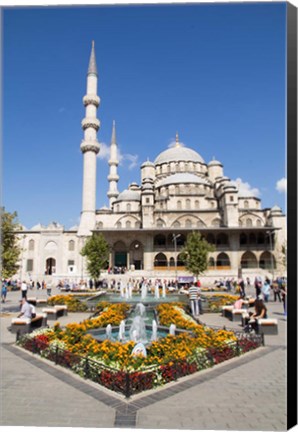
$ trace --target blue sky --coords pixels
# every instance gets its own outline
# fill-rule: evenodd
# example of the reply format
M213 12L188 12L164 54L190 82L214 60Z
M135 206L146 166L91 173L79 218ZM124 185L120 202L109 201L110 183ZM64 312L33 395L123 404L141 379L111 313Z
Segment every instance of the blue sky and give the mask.
M208 4L180 5L64 7L33 7L4 9L2 57L3 65L3 136L3 204L8 211L17 210L20 222L29 228L38 223L47 224L55 220L68 228L78 223L82 199L82 157L80 146L83 135L81 121L85 115L82 99L86 92L86 77L92 41L94 39L99 76L98 94L102 100L97 113L101 123L98 139L102 146L97 168L97 209L108 204L108 165L105 151L111 140L112 122L116 121L117 139L122 158L119 168L119 191L124 190L132 182L140 183L140 165L147 159L152 161L175 140L176 131L182 143L198 152L208 164L214 157L224 165L224 174L233 180L240 179L246 189L253 189L261 199L263 207L278 205L285 211L285 196L282 185L277 191L277 182L286 177L286 80L286 3Z

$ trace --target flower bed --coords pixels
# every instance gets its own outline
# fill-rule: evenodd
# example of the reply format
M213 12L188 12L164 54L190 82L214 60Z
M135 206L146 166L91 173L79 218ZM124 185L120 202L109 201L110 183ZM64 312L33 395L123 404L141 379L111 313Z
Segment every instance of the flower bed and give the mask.
M132 340L124 344L107 340L99 342L86 332L93 328L105 327L109 324L118 326L126 317L130 307L125 304L117 304L109 305L103 304L102 311L98 317L86 320L79 324L73 323L62 329L58 323L53 328L40 330L23 336L18 342L25 349L38 354L74 371L79 374L115 391L123 393L127 396L148 389L156 387L214 365L256 348L261 345L261 338L256 337L252 338L248 335L241 339L237 338L234 332L221 329L217 331L208 327L198 324L189 316L185 312L182 306L178 304L162 304L157 307L160 324L168 326L174 323L177 328L191 330L191 332L182 333L176 336L170 335L151 343L147 348L147 357L132 356L132 351L135 344Z
M234 304L235 302L239 297L239 295L223 294L219 294L215 293L213 294L205 297L207 301L208 304L207 309L211 312L221 312L222 306Z
M83 312L88 310L88 306L73 295L68 294L70 295L56 295L51 297L47 300L47 304L52 306L57 305L67 305L69 313L70 312Z

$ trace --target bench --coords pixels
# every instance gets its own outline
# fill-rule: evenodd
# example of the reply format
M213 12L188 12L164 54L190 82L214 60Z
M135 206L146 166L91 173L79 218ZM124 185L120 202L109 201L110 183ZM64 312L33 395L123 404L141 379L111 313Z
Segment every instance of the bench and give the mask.
M43 308L42 311L43 312L47 314L48 318L48 320L55 320L59 317L68 315L67 314L67 306L65 305L55 305L54 307L50 308Z
M259 334L270 335L277 335L278 333L278 321L277 319L273 319L267 318L266 319L262 318L257 320L258 326L258 332Z
M21 335L27 333L29 333L34 330L38 328L45 327L47 326L47 316L44 312L43 314L38 314L35 318L29 319L31 318L13 318L11 322L11 324L10 331L15 334Z
M232 321L243 322L243 316L244 316L248 315L249 316L248 314L246 309L233 309L232 312Z
M46 304L47 304L47 299L36 299L36 305L37 307L42 306Z
M234 309L233 305L229 305L225 306L222 306L222 316L230 319L232 318L232 312Z

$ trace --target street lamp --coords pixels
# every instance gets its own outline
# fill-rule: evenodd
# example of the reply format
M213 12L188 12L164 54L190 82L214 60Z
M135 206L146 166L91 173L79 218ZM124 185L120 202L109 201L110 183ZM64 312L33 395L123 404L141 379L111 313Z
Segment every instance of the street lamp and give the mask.
M176 287L176 289L178 285L177 276L177 239L182 235L180 234L173 234L172 237L174 243L175 259L175 273Z
M274 279L274 270L273 253L273 249L272 234L274 237L274 232L272 231L266 231L267 236L268 234L269 239L271 254L271 267L272 279L272 283Z
M25 235L23 236L22 247L21 259L20 272L20 279L22 283L23 271L23 264L24 252L24 248L25 240L27 236Z

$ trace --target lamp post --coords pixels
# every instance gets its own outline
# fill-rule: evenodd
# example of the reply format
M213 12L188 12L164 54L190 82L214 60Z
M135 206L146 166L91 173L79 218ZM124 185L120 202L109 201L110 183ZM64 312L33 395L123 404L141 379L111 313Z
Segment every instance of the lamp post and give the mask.
M20 278L22 284L23 270L23 262L24 252L24 248L25 240L27 236L25 235L23 236L22 247L21 259L20 272Z
M273 248L272 235L274 235L274 232L272 231L266 231L267 236L268 234L269 239L271 255L271 267L272 279L272 283L274 279L274 270L273 253Z
M177 239L182 235L180 234L173 234L172 236L174 244L175 258L175 273L176 289L178 285L177 278Z

